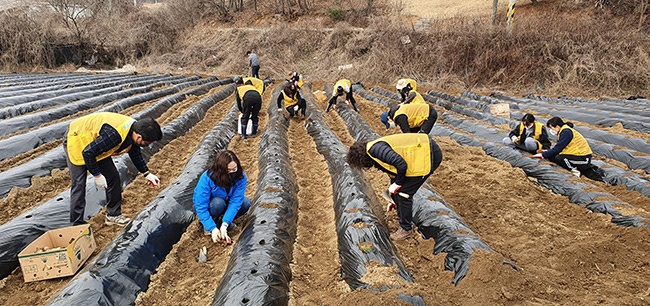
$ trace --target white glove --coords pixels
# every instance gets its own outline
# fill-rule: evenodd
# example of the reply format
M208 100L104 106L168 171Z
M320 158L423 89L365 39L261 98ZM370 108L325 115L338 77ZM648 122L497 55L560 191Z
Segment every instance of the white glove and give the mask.
M213 242L215 243L220 240L220 232L218 228L216 228L211 231L211 237Z
M282 112L282 108L278 108L277 110L278 112Z
M294 111L298 112L297 111L299 110L299 106L297 105L294 106Z
M516 136L512 136L511 139L513 143L517 143L518 141L518 137Z
M160 181L158 177L151 173L148 173L145 177L148 181L151 186L156 187L160 184Z
M106 189L107 189L107 182L105 178L102 174L97 175L99 176L94 176L94 182L97 188Z
M390 194L395 194L400 190L402 186L394 183L392 183L389 187L389 189L388 190Z
M388 202L387 206L386 207L386 213L388 213L393 210L397 208L396 204L392 202Z
M227 229L229 225L228 223L223 222L220 228L220 239L225 241L227 244L231 244L232 242L231 238L228 236Z
M543 158L542 153L538 153L532 156L534 158L543 159L544 157Z

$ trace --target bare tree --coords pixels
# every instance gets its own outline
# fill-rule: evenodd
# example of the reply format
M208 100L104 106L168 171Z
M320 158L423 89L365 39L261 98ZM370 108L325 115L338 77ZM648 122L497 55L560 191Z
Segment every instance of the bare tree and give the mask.
M86 36L90 27L92 27L96 21L96 17L106 8L107 0L48 0L46 3L53 9L58 16L59 21L68 29L72 32L78 45L82 45L88 42L88 37Z

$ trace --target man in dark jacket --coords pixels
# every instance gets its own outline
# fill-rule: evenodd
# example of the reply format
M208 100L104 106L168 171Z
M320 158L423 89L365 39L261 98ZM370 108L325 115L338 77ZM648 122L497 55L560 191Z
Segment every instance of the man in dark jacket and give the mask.
M419 133L389 135L372 141L357 141L350 148L347 155L347 161L350 166L358 169L375 167L389 175L391 184L388 190L393 201L397 205L400 227L397 231L391 234L391 239L400 240L410 237L413 232L412 215L413 196L430 175L437 169L442 160L442 153L436 142L425 134Z
M160 126L151 118L145 118L137 120L121 114L106 112L100 112L84 116L74 120L70 123L66 137L63 142L64 151L66 155L70 178L72 182L70 198L70 220L73 225L78 225L87 223L84 218L86 202L85 197L87 172L93 175L95 184L98 188L106 190L107 211L105 224L125 226L131 219L121 214L122 199L121 195L122 189L119 174L112 160L111 156L128 153L135 166L144 176L152 186L158 186L160 181L154 174L150 173L139 147L147 146L154 141L162 140L162 132Z

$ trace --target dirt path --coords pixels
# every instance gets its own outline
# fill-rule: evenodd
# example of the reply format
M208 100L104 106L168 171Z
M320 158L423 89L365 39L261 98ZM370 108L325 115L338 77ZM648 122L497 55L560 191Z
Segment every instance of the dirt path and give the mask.
M288 134L290 159L295 170L299 187L298 198L299 208L297 237L294 246L294 258L291 266L293 275L290 285L290 305L307 305L330 304L335 301L349 290L348 286L340 277L340 267L334 209L332 185L327 163L322 155L318 153L315 143L304 126L305 121L291 121Z
M490 16L492 10L493 0L409 0L404 0L406 1L397 2L398 8L402 4L403 9L402 13L406 15L413 15L425 18L445 18L459 16ZM507 7L507 1L501 0L499 3L499 7ZM520 0L521 3L528 3L530 2Z

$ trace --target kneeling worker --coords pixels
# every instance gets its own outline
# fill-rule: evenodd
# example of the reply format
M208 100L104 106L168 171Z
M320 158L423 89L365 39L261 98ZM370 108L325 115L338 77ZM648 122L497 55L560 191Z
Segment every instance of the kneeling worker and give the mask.
M543 150L547 150L551 147L551 143L548 138L548 134L543 124L535 120L535 117L531 114L527 113L523 117L519 125L509 133L509 135L502 140L505 145L511 146L528 152L532 154L535 154Z
M381 120L385 125L387 129L395 125L399 126L403 133L420 133L429 134L437 119L438 115L434 107L428 104L403 104L394 106L387 112L382 113L380 117Z
M351 81L347 79L338 80L334 86L332 96L330 100L326 109L326 112L328 112L332 106L336 107L337 98L340 96L346 95L346 103L351 103L355 112L359 112L356 101L353 96L352 91L351 85Z
M347 154L347 161L350 166L358 169L375 167L389 175L391 184L388 190L392 199L396 203L400 226L398 230L391 234L391 239L400 240L410 237L413 232L412 215L413 196L430 175L437 169L442 160L442 153L437 143L426 134L407 133L390 135L371 141L357 141L351 146Z
M238 109L242 112L241 123L241 136L245 139L247 135L247 128L249 117L252 122L251 136L256 136L258 127L259 113L261 108L262 102L261 94L255 86L251 85L245 85L242 78L236 76L235 81L237 85L236 92L236 100Z

